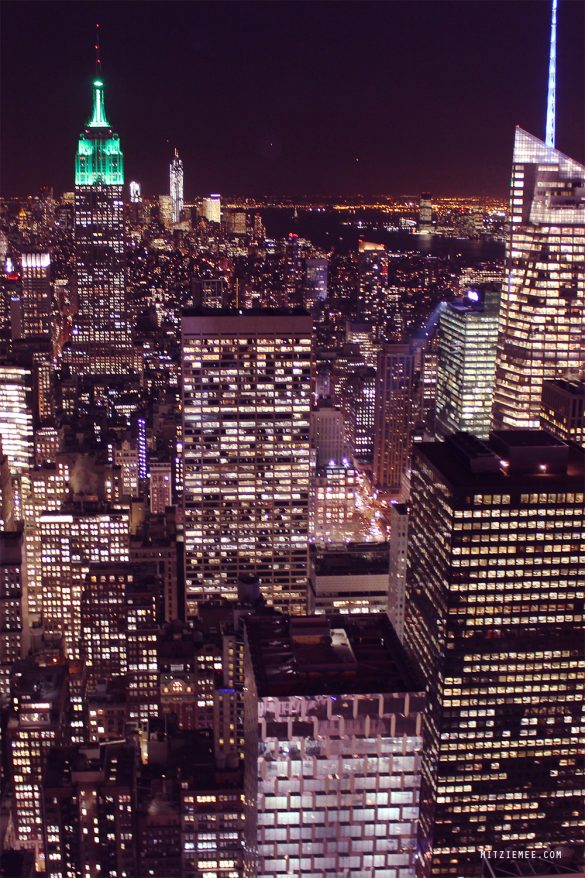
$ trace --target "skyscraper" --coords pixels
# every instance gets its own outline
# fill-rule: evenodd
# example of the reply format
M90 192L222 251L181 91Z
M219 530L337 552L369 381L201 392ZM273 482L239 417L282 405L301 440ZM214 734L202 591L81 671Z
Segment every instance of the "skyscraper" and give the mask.
M81 599L90 564L100 562L128 561L129 527L129 514L127 509L113 509L107 505L80 501L62 507L59 512L46 512L40 516L40 526L42 549L41 573L42 577L42 609L44 622L48 631L62 633L65 637L67 656L79 659L81 651Z
M424 699L418 675L408 661L385 613L287 618L282 616L249 618L246 622L245 749L246 850L249 873L260 878L332 876L341 878L413 875L414 870L420 779L422 714Z
M498 328L498 312L499 290L470 290L465 300L446 304L441 312L439 324L435 425L436 436L443 437L453 432L466 431L481 438L488 438L490 428Z
M183 196L183 163L179 156L177 149L175 149L173 158L170 164L170 195L172 206L172 220L173 224L180 222L184 203Z
M425 754L421 800L421 875L474 878L482 873L481 849L540 848L580 842L583 823L583 784L581 752L585 743L581 714L584 693L583 572L585 561L585 452L540 430L494 431L488 445L468 434L456 434L443 442L415 444L413 462L404 643L424 672L429 700L425 723Z
M98 78L93 82L93 113L79 138L75 168L75 254L78 307L73 336L74 347L88 354L94 349L104 352L128 348L130 343L126 296L123 200L124 169L119 137L112 129L105 114L103 81Z
M387 304L388 288L388 256L383 244L377 244L360 241L358 259L359 299L364 319L373 327L375 340L384 340L384 334L388 309Z
M254 572L260 577L263 595L277 607L302 612L306 605L309 474L309 432L312 350L312 320L307 316L272 311L200 312L184 311L182 325L184 434L183 438L186 587L188 613L195 614L197 601L205 597L235 596L239 574Z
M538 427L543 380L562 377L580 378L585 374L585 275L582 268L585 257L585 167L554 148L555 122L556 1L553 7L546 138L544 142L520 128L516 129L510 197L510 231L506 251L506 274L503 286L496 371L493 420L496 427Z
M419 205L419 233L428 234L432 232L432 208L431 195L428 191L420 194Z
M221 223L221 198L220 194L211 194L210 196L203 199L202 206L202 214L208 222Z
M34 447L32 401L32 378L30 370L19 366L3 365L0 368L0 438L2 451L7 455L11 473L20 477L34 462Z
M21 255L22 282L22 293L18 300L13 297L11 304L12 330L11 334L13 340L39 336L43 336L50 339L52 334L52 294L50 272L51 261L49 252L28 252Z
M415 352L411 345L388 344L383 346L379 356L376 387L374 445L374 477L377 485L395 495L399 495L402 487L402 480L409 466L412 443L412 433L415 421L418 386L418 377L415 368Z

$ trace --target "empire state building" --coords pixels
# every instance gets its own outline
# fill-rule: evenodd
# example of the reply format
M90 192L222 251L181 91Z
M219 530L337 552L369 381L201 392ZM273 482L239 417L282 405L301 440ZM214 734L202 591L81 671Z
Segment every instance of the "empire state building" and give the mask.
M128 350L131 344L126 301L123 196L124 169L119 137L112 129L105 113L103 80L96 78L93 83L93 110L91 118L79 137L75 166L75 248L78 309L73 332L73 352L88 359ZM103 371L119 371L107 368Z

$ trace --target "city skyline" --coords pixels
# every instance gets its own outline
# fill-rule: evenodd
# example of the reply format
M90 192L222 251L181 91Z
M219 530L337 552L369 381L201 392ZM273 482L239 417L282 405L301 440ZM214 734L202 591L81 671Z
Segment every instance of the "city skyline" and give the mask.
M177 147L185 164L185 196L220 191L236 194L359 194L419 192L502 195L508 185L513 128L517 124L544 139L546 72L550 18L549 3L438 3L336 4L333 16L329 4L176 4L177 15L169 15L169 4L152 3L140 17L132 14L130 4L4 4L2 15L3 114L3 158L1 184L3 195L29 195L45 184L59 192L69 189L69 155L59 147L59 131L75 137L87 112L87 93L94 70L93 47L96 21L101 23L103 72L109 114L124 143L129 180L139 180L147 196L166 191L169 160ZM582 52L584 27L582 3L561 3L558 19L557 148L579 160L584 149ZM43 129L44 150L35 149L34 138ZM49 87L41 92L35 84L48 78ZM464 115L467 123L463 131L457 121ZM15 62L27 54L26 66Z
M45 185L33 195L0 196L0 878L501 878L505 875L585 878L585 577L585 165L571 134L583 108L567 124L566 70L576 68L565 31L585 10L565 0L547 0L546 43L539 37L541 4L498 3L69 4L58 34L46 23L66 6L30 4L29 28L19 30L10 62L20 78L9 99L35 113L39 88L28 77L42 69L47 82L33 131L14 125L20 146L14 185L46 170L58 180L67 156L65 192ZM404 180L423 171L425 179L410 196L226 195L226 179L283 186ZM463 185L473 170L476 191L491 178L509 181L508 197L440 195L441 186ZM91 12L95 71L91 80L74 75L87 51L82 35ZM500 147L514 130L503 170ZM262 141L266 119L281 125ZM390 93L379 87L396 70Z

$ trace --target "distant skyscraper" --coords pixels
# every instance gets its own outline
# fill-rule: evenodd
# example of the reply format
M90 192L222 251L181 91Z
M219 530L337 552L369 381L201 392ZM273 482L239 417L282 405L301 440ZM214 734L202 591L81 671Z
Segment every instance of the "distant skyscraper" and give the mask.
M425 755L421 801L421 875L473 878L483 874L482 848L501 850L581 843L583 823L583 778L581 772L585 733L581 718L585 676L582 599L585 558L585 453L541 431L495 431L488 445L468 434L457 434L444 442L415 444L408 546L405 645L422 667L430 700L425 721Z
M540 426L565 441L573 441L585 447L585 381L572 381L560 378L553 381L544 381L543 388L540 421Z
M249 618L246 622L245 723L246 873L261 878L331 876L336 878L414 875L420 777L423 688L384 613L349 615Z
M480 438L487 438L490 430L498 325L499 290L469 290L466 300L445 304L439 319L435 426L436 436L443 437L453 432L466 431Z
M327 299L328 285L328 260L323 257L307 257L305 261L305 275L303 295L304 305L310 311L314 306Z
M112 129L105 115L103 83L100 78L93 82L93 114L79 138L76 161L75 180L75 252L78 307L73 339L74 345L90 351L97 348L101 351L130 347L130 337L126 298L123 196L124 170L119 138Z
M419 207L419 232L429 234L432 230L432 211L431 194L427 192L420 194Z
M383 346L379 356L376 387L374 445L374 478L377 485L395 495L399 495L402 488L402 480L409 466L412 443L412 436L417 408L418 378L415 369L416 353L410 345L387 344Z
M49 253L43 252L28 252L21 255L22 282L22 292L18 302L13 301L11 309L12 323L12 340L42 336L50 339L52 331L52 293L50 271L51 262Z
M139 203L141 200L141 187L140 183L132 180L129 184L130 203Z
M358 259L359 299L364 319L372 326L376 340L384 339L384 334L388 308L387 298L388 294L388 257L384 245L360 241Z
M11 473L17 476L21 475L34 463L34 449L32 399L32 378L30 370L17 366L6 365L0 367L0 440L3 453L7 455Z
M210 196L203 199L202 206L202 214L207 221L217 223L221 223L221 196L218 194L211 194Z
M582 267L585 260L585 167L520 128L516 128L510 202L511 224L506 253L506 276L502 291L493 416L495 425L506 427L538 427L543 381L561 376L582 378L585 373L585 274Z
M183 196L183 163L179 156L177 149L175 149L173 158L170 164L170 196L172 204L172 220L173 224L180 222L184 203Z
M196 602L205 597L235 596L240 573L255 573L260 577L263 594L276 607L303 612L306 605L309 474L309 424L311 393L312 322L309 317L273 311L206 314L186 310L182 328L184 438L183 442L186 590L189 614L196 614Z

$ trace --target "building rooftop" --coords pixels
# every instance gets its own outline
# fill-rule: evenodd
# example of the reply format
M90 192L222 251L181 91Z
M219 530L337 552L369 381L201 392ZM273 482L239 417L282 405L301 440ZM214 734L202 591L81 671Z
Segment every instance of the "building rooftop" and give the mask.
M585 476L585 451L574 444L570 446L543 430L510 430L492 432L489 442L484 442L466 433L458 433L448 437L444 442L420 443L414 446L414 461L421 457L436 470L455 492L463 493L467 492L508 493L514 490L549 493L557 491L583 491Z
M400 692L422 692L424 687L418 673L408 658L386 614L371 614L312 616L284 616L249 618L245 621L247 638L259 697L286 697L294 695L395 693Z
M389 573L389 543L348 544L341 547L334 547L320 548L312 545L310 550L316 576L384 575Z

